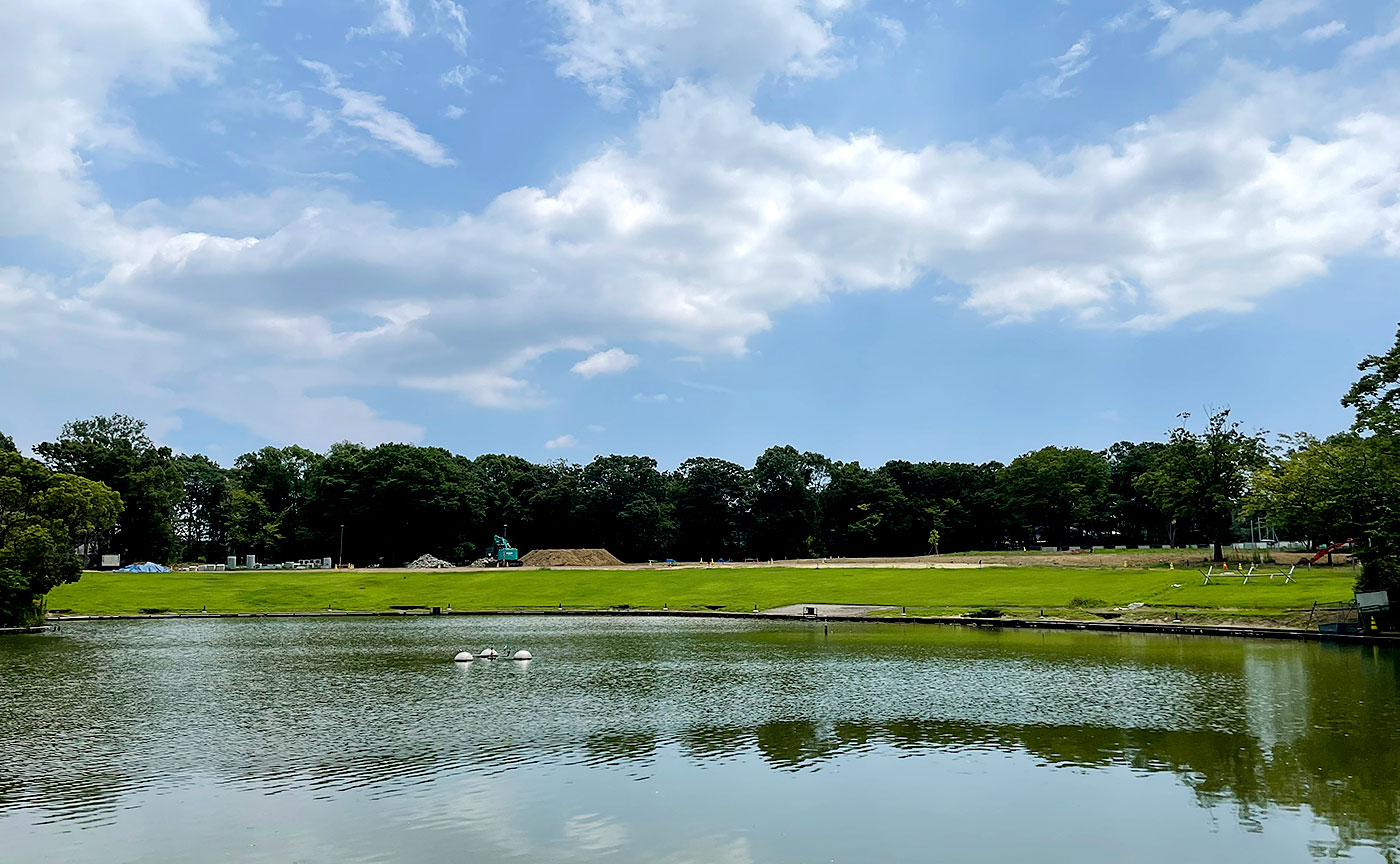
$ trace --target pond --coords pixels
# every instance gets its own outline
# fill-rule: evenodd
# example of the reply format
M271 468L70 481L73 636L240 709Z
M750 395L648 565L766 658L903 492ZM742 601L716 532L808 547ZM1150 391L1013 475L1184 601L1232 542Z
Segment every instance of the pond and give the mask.
M257 619L71 623L55 635L0 637L0 831L7 861L618 861L622 862L1121 861L1383 859L1400 849L1400 675L1392 649L1290 642L883 624L832 624L655 618L419 617L398 619ZM535 660L452 663L457 650L529 648Z

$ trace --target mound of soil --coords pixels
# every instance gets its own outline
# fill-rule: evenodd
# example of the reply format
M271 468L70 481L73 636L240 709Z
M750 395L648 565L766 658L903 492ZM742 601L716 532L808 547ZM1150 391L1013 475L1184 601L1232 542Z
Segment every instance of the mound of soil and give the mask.
M520 559L522 565L544 567L573 566L584 567L617 566L624 563L605 549L536 549L527 553Z

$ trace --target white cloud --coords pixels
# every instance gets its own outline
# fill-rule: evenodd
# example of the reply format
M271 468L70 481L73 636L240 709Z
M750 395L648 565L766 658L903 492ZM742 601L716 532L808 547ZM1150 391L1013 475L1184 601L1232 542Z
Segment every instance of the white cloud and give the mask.
M730 86L682 83L667 90L630 135L542 188L514 188L477 210L432 219L301 187L147 210L117 214L87 179L80 148L106 115L107 90L131 78L163 86L179 75L201 75L216 39L197 19L171 37L164 18L130 24L140 57L103 54L105 39L69 37L79 71L53 70L44 51L29 51L23 70L1 53L7 83L0 106L11 127L54 136L0 138L0 233L80 243L86 264L65 281L12 268L0 280L0 351L6 352L0 403L40 405L58 383L86 403L167 416L195 408L279 441L322 436L411 440L422 433L342 394L397 386L449 393L486 407L527 408L549 400L532 382L534 363L555 351L595 352L608 345L664 342L691 356L738 354L784 310L843 291L917 289L923 276L940 275L969 307L997 320L1049 315L1109 325L1160 326L1187 316L1248 309L1266 295L1316 278L1340 255L1400 255L1400 90L1390 69L1357 83L1336 70L1310 74L1227 65L1218 83L1178 107L1090 144L1034 159L971 143L902 149L870 133L842 136L762 120ZM22 7L39 32L88 24L46 20L64 7ZM311 63L331 93L346 90L331 68ZM666 394L637 394L640 401L680 401Z
M1346 55L1349 60L1358 61L1366 59L1377 53L1400 45L1400 16L1397 16L1390 29L1362 39L1347 48Z
M407 0L378 0L379 13L371 24L363 27L353 28L346 34L347 39L357 36L385 34L405 38L411 36L414 30L414 18Z
M680 403L684 401L683 397L674 397L665 393L648 394L639 392L633 395L633 401L648 403L661 404L672 402Z
M905 25L898 19L883 15L875 17L875 24L896 47L903 44L907 36Z
M465 109L456 105L449 105L443 109L443 116L448 119L455 120L459 119L467 113Z
M1303 38L1307 41L1319 41L1329 39L1346 31L1346 23L1339 20L1332 20L1327 23L1310 28L1303 33Z
M429 0L434 22L434 32L446 39L459 54L466 55L469 33L463 8L452 0Z
M440 224L405 228L394 211L325 192L301 209L240 204L227 210L259 215L243 235L186 234L119 260L84 302L121 329L124 321L202 350L162 352L172 365L130 374L182 392L205 380L191 400L212 405L221 382L241 369L290 371L290 397L352 386L404 386L450 393L489 408L529 408L547 400L530 382L533 362L550 353L639 339L667 342L695 354L742 353L750 336L768 328L775 312L839 291L908 288L925 272L965 285L965 305L993 318L1022 320L1052 312L1091 322L1159 326L1192 314L1244 310L1266 295L1324 273L1331 258L1363 250L1400 256L1400 91L1378 81L1374 93L1342 92L1331 78L1240 69L1231 80L1169 113L1040 164L966 145L903 151L870 134L842 138L758 120L746 102L690 85L675 87L637 130L635 147L610 149L566 176L550 191L525 187L500 196L483 211ZM342 315L374 316L376 323L351 328L331 322ZM44 304L14 316L14 332L22 335ZM668 393L637 393L637 401L675 402ZM275 417L256 411L248 422L277 423ZM334 274L335 294L322 288L327 274ZM370 414L354 422L376 429Z
M639 363L639 357L629 354L619 348L612 348L591 355L585 359L573 365L571 371L586 378L590 378L600 375L618 374L634 368Z
M439 80L442 87L456 87L468 93L467 82L477 73L473 67L459 64L441 75Z
M596 424L591 424L586 427L587 431L595 433L601 433L606 431L606 427Z
M429 166L440 167L455 164L442 145L433 138L417 129L407 118L385 107L381 96L343 87L336 72L326 64L302 59L301 64L321 76L324 91L340 100L339 116L346 124L363 130L375 139L410 155Z
M1044 76L1036 81L1034 87L1036 94L1048 99L1055 99L1073 95L1074 91L1065 89L1065 84L1071 79L1085 71L1094 62L1090 56L1092 36L1086 33L1062 55L1053 59L1050 63L1057 69L1054 75Z
M96 153L115 152L145 158L157 152L118 111L109 110L108 93L119 84L146 92L168 89L184 78L208 78L221 62L215 52L222 40L202 3L192 0L152 0L143 3L55 2L48 0L11 0L0 17L0 157L0 236L45 236L82 254L101 258L119 255L136 245L159 242L162 234L125 225L86 176L87 160Z
M637 83L668 85L677 78L714 79L746 90L767 74L806 79L834 74L841 66L837 39L831 32L831 20L856 4L856 0L549 0L563 31L564 41L554 47L559 75L580 80L606 105L621 105Z
M564 434L546 441L544 445L546 449L563 449L576 447L579 443L573 434Z
M524 188L502 195L484 212L441 227L401 228L392 212L360 205L321 206L250 245L212 238L172 248L133 269L112 291L125 295L136 283L176 297L209 280L245 283L256 274L257 290L239 289L244 302L293 303L281 288L299 285L306 272L345 271L341 303L383 299L386 285L433 308L424 322L444 363L457 354L477 365L519 347L522 332L540 349L593 338L662 340L699 353L743 352L747 337L768 327L772 312L840 290L907 287L929 270L969 286L967 305L998 318L1024 318L1058 308L1087 319L1157 325L1204 311L1245 309L1260 296L1323 273L1331 256L1395 243L1398 119L1392 114L1336 97L1327 79L1241 71L1237 83L1212 90L1174 112L1131 127L1104 144L1072 150L1042 165L965 146L902 151L871 135L840 138L759 121L746 104L690 85L674 88L638 130L636 151L611 150L577 168L552 191ZM505 393L519 370L457 382L467 392ZM494 322L471 346L448 348L466 321Z
M1240 35L1275 30L1297 17L1317 8L1322 0L1259 0L1236 16L1222 10L1187 9L1171 15L1153 50L1154 55L1170 53L1193 41L1212 38L1218 34Z

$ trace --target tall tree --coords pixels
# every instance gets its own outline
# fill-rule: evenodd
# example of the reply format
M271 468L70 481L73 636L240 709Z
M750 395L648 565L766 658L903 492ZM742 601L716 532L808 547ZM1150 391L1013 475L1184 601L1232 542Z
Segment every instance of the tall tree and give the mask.
M1343 433L1321 440L1309 435L1284 436L1289 447L1277 464L1255 473L1248 504L1251 511L1264 513L1272 525L1292 537L1304 539L1313 545L1351 538L1365 538L1388 505L1394 503L1394 483L1388 475L1384 453L1375 438L1367 438L1354 433Z
M204 456L197 454L193 456L178 456L177 461L184 482L184 494L176 509L176 532L180 542L180 557L184 560L206 560L220 556L228 551L227 531L230 517L231 489L228 474L221 466Z
M0 431L0 452L19 452L17 447L13 439Z
M1074 538L1082 538L1100 529L1106 518L1109 465L1102 454L1080 448L1063 448L1051 446L1017 457L1000 475L1008 509L1029 540L1043 538L1061 546Z
M1376 465L1377 491L1374 498L1364 546L1359 553L1363 565L1358 587L1367 588L1400 588L1400 329L1394 344L1385 354L1367 356L1357 365L1361 375L1342 399L1342 405L1356 409L1353 429L1365 438Z
M1213 541L1215 561L1224 561L1223 545L1232 541L1233 520L1242 503L1251 475L1265 465L1268 451L1262 431L1246 435L1238 421L1231 421L1229 408L1210 413L1202 431L1198 433L1186 428L1190 413L1179 414L1184 423L1170 432L1167 445L1158 455L1156 467L1139 478L1137 484L1164 513L1173 518L1192 520Z
M584 467L579 478L576 512L589 536L624 560L634 561L665 557L673 535L673 523L664 479L658 470L656 461L648 457L611 455L598 457Z
M1398 329L1395 344L1384 354L1366 356L1358 365L1358 371L1363 373L1342 399L1342 406L1356 409L1354 427L1358 432L1395 437L1400 436L1400 329Z
M751 549L757 557L770 558L808 557L813 554L818 522L819 493L825 488L829 475L829 460L818 454L801 452L790 445L771 447L759 456L752 471L754 487L750 539Z
M104 483L119 494L125 506L112 537L99 541L103 549L121 554L124 560L170 561L175 552L174 510L184 493L183 478L171 448L156 446L146 433L146 423L125 415L115 414L66 423L57 440L38 444L34 450L51 469Z
M1138 479L1156 467L1158 456L1166 445L1159 442L1145 442L1137 443L1124 441L1112 445L1105 453L1109 465L1108 506L1114 532L1125 542L1133 544L1169 541L1169 519L1149 496L1137 484Z
M962 463L892 461L878 469L899 487L901 495L893 511L881 523L881 542L892 554L907 555L926 554L935 545L930 532L938 531L938 547L943 551L998 548L1005 538L1006 516L998 487L998 478L1005 466L994 462L981 465Z
M736 463L714 458L692 458L683 462L672 476L670 495L674 505L674 518L677 530L676 555L691 560L706 558L742 556L745 524L752 495L749 471Z
M310 496L310 476L324 457L303 447L293 445L279 448L269 446L238 457L231 472L234 483L246 492L256 495L272 514L281 550L290 558L321 557L325 554L325 536L317 534L309 523L310 517L304 508Z
M832 464L830 480L820 495L820 538L823 551L827 554L844 557L863 556L878 554L884 519L903 511L906 506L902 492L886 473L864 469L858 462ZM935 520L929 519L931 529Z
M573 496L566 494L556 508L547 503L551 489L560 476L555 465L538 465L518 456L499 454L485 454L471 461L473 468L480 481L483 490L484 524L481 541L486 543L496 533L506 530L508 539L517 547L523 550L572 544L563 542L570 532L568 514L572 511Z
M339 556L339 526L344 525L346 561L361 564L400 565L426 552L448 560L467 561L489 545L490 535L484 534L482 490L472 462L440 448L388 443L373 448L343 443L332 446L330 453L310 471L308 485L312 496L299 553L301 557Z
M73 552L76 547L92 543L93 538L111 529L122 511L121 497L107 485L70 474L56 473L40 463L10 451L0 450L0 625L26 624L38 616L37 601L57 585L75 581L81 576L82 562Z

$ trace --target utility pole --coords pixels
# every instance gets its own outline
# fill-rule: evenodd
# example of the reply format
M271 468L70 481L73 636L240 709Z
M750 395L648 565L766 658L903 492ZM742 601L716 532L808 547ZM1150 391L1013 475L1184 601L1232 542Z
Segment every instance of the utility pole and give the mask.
M340 526L338 558L337 563L337 569L342 569L343 565L343 549L344 527L343 522Z

